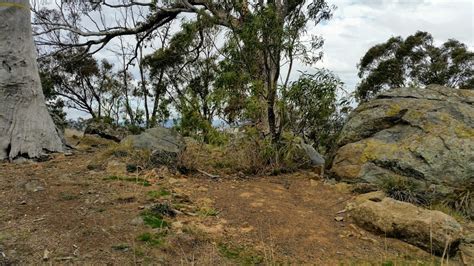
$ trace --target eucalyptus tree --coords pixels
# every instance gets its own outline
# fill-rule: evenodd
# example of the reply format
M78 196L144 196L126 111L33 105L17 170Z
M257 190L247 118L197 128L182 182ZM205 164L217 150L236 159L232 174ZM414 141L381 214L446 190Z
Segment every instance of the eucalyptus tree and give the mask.
M378 44L369 49L361 59L358 65L359 71L359 76L362 80L356 89L356 96L361 101L365 101L371 98L379 92L393 87L416 86L425 86L431 84L439 84L454 88L459 88L470 89L474 88L474 53L468 49L466 45L456 40L452 39L448 40L439 47L435 46L433 42L433 37L428 32L418 32L413 35L409 36L405 39L399 36L391 38L384 43Z
M254 110L252 119L265 135L270 135L274 141L279 141L282 129L279 119L279 111L276 105L281 87L287 86L294 60L298 58L308 63L314 62L320 55L316 50L322 46L322 39L314 38L311 46L306 46L302 40L308 22L312 21L317 24L331 17L333 8L323 0L306 1L302 0L268 0L246 1L226 0L222 1L202 0L182 0L180 1L151 1L147 2L129 1L70 1L59 4L56 12L41 10L36 10L37 43L61 50L67 48L81 46L89 53L95 53L118 37L127 35L138 36L135 55L138 55L140 43L147 42L155 32L184 13L191 13L194 18L205 20L225 29L228 33L227 44L228 57L236 69L242 70L244 75L243 92L234 92L238 94L250 96L243 105L248 109L249 102L253 103ZM146 15L141 17L134 23L130 23L128 18L137 10L147 10ZM114 21L106 23L106 14L116 10L120 15ZM281 67L286 64L288 69L287 73L282 73ZM89 29L85 25L94 25L96 29ZM71 39L71 34L77 37ZM71 18L75 19L73 24Z
M82 51L65 51L40 60L40 71L43 81L49 81L51 88L49 94L60 97L65 101L65 106L88 114L93 118L98 118L106 117L116 119L117 115L116 112L117 106L121 106L123 101L123 94L121 90L121 84L112 64L105 59L99 62L93 57L89 55L79 58L75 56Z
M46 106L36 61L36 52L32 35L29 0L4 0L0 6L0 138L0 159L13 159L19 156L27 156L31 158L40 156L45 152L60 152L64 150L62 139L50 115Z

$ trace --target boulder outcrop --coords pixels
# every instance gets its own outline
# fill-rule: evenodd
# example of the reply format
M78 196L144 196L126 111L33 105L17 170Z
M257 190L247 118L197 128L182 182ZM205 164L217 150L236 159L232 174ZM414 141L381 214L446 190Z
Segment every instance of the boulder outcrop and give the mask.
M435 197L444 198L451 195L458 195L474 187L474 90L454 89L436 85L431 85L424 88L400 88L381 93L375 99L361 105L351 114L347 123L341 133L338 143L338 149L332 161L331 172L337 177L346 181L371 183L377 185L382 185L390 179L402 179L414 183L416 188L424 193L428 192Z

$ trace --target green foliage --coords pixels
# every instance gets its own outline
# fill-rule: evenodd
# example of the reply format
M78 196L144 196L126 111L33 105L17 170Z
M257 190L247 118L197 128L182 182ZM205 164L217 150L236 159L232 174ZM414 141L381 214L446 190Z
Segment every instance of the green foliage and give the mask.
M407 37L405 40L400 37L392 37L387 42L376 45L368 50L366 54L362 57L358 66L359 70L359 76L362 80L356 90L356 96L359 101L365 101L373 97L379 92L390 88L408 86L425 86L431 84L438 84L456 88L472 89L474 86L474 53L468 50L467 46L454 39L450 39L439 47L436 47L433 43L433 38L428 32L418 32L413 35Z
M158 233L152 233L146 232L142 234L137 237L137 240L141 241L151 246L163 246L165 243L165 238L167 234L167 232L166 231L162 231Z
M154 199L171 195L171 193L167 190L161 187L159 191L148 191L147 194L150 198Z
M142 215L144 223L152 228L164 228L169 227L169 223L164 220L162 216L152 212L146 212L142 214Z
M290 84L289 88L283 91L282 100L280 104L283 111L285 126L297 134L304 136L316 144L320 151L325 152L329 151L334 144L349 112L351 109L347 98L338 99L338 94L341 94L343 84L337 76L327 70L320 69L314 74L302 74L298 80Z
M388 196L394 199L419 205L425 206L429 205L432 201L432 199L428 193L423 192L419 187L420 185L406 178L402 177L394 177L385 179L382 184L382 189L386 192Z

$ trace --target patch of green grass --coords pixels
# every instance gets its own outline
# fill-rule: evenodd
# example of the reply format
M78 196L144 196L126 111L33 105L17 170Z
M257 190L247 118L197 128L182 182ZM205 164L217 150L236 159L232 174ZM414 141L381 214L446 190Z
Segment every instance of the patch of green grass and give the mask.
M148 191L147 193L148 197L154 199L171 195L171 192L170 192L164 188L160 188L160 190L158 191L154 190L152 191Z
M142 234L137 237L138 240L152 246L163 246L165 242L165 238L167 234L166 231L164 231L157 233L153 234L148 232Z
M132 182L146 187L151 186L151 184L148 180L136 177L123 177L112 175L113 176L109 176L102 179L104 180L115 181L121 181Z
M166 221L164 219L162 214L156 211L150 210L147 211L143 212L142 211L141 215L145 224L153 228L165 228L170 226L170 224Z
M240 265L254 265L262 263L264 261L263 257L259 255L254 251L242 246L234 246L229 244L223 243L219 243L217 246L219 254L224 257Z

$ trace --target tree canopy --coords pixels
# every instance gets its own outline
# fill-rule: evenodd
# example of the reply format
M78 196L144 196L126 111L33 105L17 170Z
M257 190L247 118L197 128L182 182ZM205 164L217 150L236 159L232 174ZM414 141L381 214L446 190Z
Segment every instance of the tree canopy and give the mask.
M390 38L385 42L374 46L367 51L358 64L359 76L362 80L356 89L356 96L359 101L365 101L371 98L379 92L390 88L408 86L425 86L431 84L437 84L455 88L459 88L470 89L474 87L474 53L468 50L466 45L454 39L450 39L438 47L434 43L432 35L426 32L419 31L413 35L409 36L405 39L399 36Z

